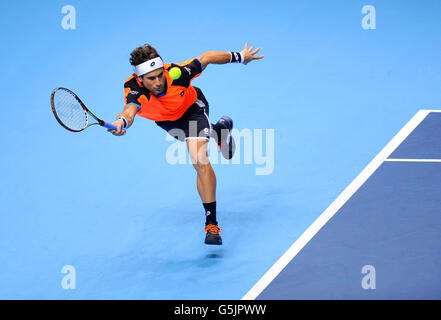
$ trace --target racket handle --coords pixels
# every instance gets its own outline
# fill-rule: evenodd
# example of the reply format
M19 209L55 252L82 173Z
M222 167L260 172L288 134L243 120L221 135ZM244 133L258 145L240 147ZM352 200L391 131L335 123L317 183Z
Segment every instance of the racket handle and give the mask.
M107 128L108 129L113 130L117 130L117 127L111 123L108 123L104 121L103 124L103 126ZM125 129L122 130L125 131Z

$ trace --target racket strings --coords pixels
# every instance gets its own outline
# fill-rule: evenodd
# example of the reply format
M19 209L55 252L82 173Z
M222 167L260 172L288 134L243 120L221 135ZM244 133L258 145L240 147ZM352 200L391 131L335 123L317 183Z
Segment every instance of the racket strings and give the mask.
M88 123L88 119L87 114L83 107L73 95L67 91L63 90L57 90L54 95L54 110L58 118L64 125L72 130L78 131L84 129Z

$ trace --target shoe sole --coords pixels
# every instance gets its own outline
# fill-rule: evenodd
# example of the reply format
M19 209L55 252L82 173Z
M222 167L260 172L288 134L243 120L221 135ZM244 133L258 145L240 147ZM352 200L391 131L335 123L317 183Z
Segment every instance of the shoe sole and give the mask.
M220 242L203 242L207 245L222 245L222 241Z

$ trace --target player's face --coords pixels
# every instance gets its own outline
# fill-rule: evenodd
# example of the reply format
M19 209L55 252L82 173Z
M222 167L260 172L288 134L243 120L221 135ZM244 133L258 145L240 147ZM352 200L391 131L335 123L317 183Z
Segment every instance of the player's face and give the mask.
M140 77L140 80L144 86L145 87L156 96L161 94L164 92L166 85L166 79L164 75L164 70L165 69L161 68Z

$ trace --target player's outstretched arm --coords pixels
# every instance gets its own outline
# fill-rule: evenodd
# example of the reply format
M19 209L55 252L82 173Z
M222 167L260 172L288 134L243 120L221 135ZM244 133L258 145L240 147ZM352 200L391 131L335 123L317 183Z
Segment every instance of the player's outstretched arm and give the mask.
M125 134L127 130L123 130L123 128L127 129L131 126L138 111L138 107L134 104L130 104L125 106L122 112L117 116L117 120L112 123L113 124L117 127L117 130L107 130L116 136L120 136Z
M245 65L254 60L262 59L265 56L256 56L260 49L261 48L254 49L253 45L249 48L247 42L244 49L240 53L240 57L236 57L233 52L213 51L208 51L204 53L197 57L202 63L204 70L208 64L224 64L232 62L241 62L245 64Z

